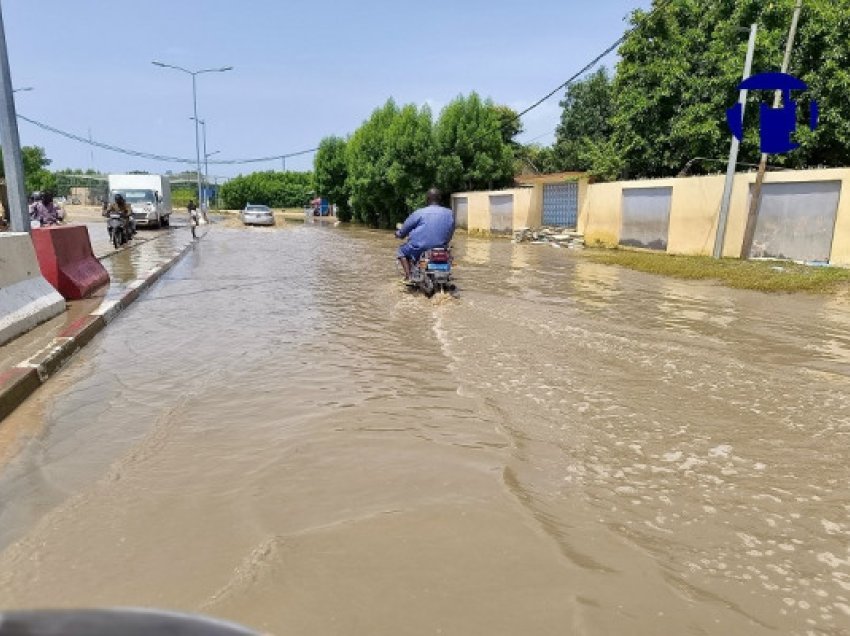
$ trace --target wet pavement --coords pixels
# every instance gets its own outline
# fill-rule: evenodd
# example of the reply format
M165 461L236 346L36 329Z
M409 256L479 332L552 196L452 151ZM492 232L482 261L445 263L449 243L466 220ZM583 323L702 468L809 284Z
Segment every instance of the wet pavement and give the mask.
M102 223L75 215L77 224L85 224L88 228L94 254L99 258L110 276L110 285L96 291L92 298L71 301L67 301L67 311L27 333L0 347L0 371L13 367L42 350L60 333L76 321L97 309L104 303L120 297L128 287L157 265L171 258L189 240L187 218L177 218L172 229L146 232L140 232L136 239L116 250L109 241Z
M385 233L291 223L275 229L216 229L0 427L0 607L138 605L204 612L278 634L846 634L850 625L850 298L770 295L660 278L584 261L579 255L543 246L458 238L456 254L461 297L426 300L398 288L392 258L395 242Z

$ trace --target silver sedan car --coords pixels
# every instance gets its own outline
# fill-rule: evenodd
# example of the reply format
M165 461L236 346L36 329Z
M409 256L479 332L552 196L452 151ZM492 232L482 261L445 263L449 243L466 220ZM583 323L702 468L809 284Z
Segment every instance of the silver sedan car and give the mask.
M243 224L248 225L274 225L275 221L273 212L267 205L261 205L247 204L240 214Z

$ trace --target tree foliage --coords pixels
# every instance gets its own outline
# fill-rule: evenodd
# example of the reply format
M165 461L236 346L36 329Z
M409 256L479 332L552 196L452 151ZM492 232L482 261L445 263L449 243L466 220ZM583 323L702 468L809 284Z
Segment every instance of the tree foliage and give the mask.
M505 113L490 100L483 100L474 92L466 97L458 97L443 110L437 123L436 130L437 181L440 188L446 192L501 188L511 184L513 180L514 151L506 137L510 130L506 130Z
M569 86L564 99L561 103L563 109L561 120L556 130L556 139L554 147L555 163L559 170L585 171L591 169L599 152L611 135L612 130L611 119L614 111L613 84L606 70L603 68L584 79Z
M265 171L239 176L229 180L221 187L219 196L224 207L228 209L242 209L248 203L265 205L282 208L304 206L310 199L314 189L312 172L287 172Z
M332 136L323 139L320 143L314 161L314 167L316 190L317 194L328 199L330 203L337 205L337 217L342 221L351 221L351 210L349 202L351 194L348 187L348 170L346 162L346 141L339 137Z
M561 167L558 161L553 147L533 143L520 146L516 151L516 156L514 170L515 174L546 174L560 171Z
M21 151L24 176L25 188L28 193L48 190L56 192L56 176L47 169L51 162L43 148L35 146L22 146ZM2 161L2 151L0 151L0 176L5 177L5 167Z
M370 117L351 137L347 150L348 180L354 211L354 219L372 226L388 228L405 219L408 214L423 203L425 191L434 183L433 126L430 109L409 105L399 108L391 98L381 107L375 110Z
M335 203L351 202L353 220L372 226L388 228L401 221L413 210L424 205L425 192L436 184L446 195L457 190L501 187L513 183L514 137L522 131L516 113L506 106L498 106L474 93L467 97L459 97L444 109L435 124L429 108L412 105L399 106L391 99L375 110L347 141L331 137L322 142L314 163L318 191ZM347 220L347 213L340 208L340 218Z
M786 39L794 4L793 0L719 0L709 3L698 0L676 0L651 17L642 11L634 11L630 21L636 26L619 49L620 58L614 83L614 112L610 121L612 126L611 143L595 155L595 161L617 166L624 177L675 175L692 157L724 158L728 152L730 135L725 120L725 110L736 101L746 47L746 35L739 30L756 21L759 27L753 73L780 70ZM807 82L811 89L798 97L801 124L807 116L809 99L819 99L822 112L821 126L813 133L799 127L796 139L803 147L786 155L771 157L771 162L797 167L808 165L846 165L850 159L850 102L845 98L850 84L850 52L845 37L850 25L850 3L825 0L811 0L804 5L789 72ZM759 157L758 104L773 96L759 91L750 94L740 160L753 162Z

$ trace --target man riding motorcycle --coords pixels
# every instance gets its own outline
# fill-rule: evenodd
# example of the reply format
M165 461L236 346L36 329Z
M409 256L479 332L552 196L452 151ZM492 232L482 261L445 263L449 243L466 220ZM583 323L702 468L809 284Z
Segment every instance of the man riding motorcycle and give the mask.
M422 253L432 248L448 246L455 229L454 215L451 210L440 205L441 193L435 188L431 188L426 195L427 207L416 210L409 216L395 234L397 238L409 237L408 241L400 246L397 253L398 258L404 271L405 281L409 281L411 274L411 262L417 262Z
M136 232L136 225L135 220L132 215L132 208L126 201L123 195L119 193L114 196L114 202L109 205L103 213L103 215L108 217L110 213L118 213L129 228L129 237L133 238Z

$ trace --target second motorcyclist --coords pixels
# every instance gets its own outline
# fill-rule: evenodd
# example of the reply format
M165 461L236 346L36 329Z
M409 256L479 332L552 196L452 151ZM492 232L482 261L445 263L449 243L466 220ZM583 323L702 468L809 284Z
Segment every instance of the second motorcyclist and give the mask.
M117 212L124 220L126 225L129 229L129 238L133 238L136 232L136 225L135 220L132 215L132 208L126 201L123 195L119 193L114 196L114 202L109 205L103 213L104 216L108 216L110 213Z

